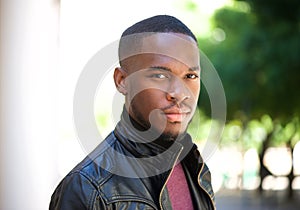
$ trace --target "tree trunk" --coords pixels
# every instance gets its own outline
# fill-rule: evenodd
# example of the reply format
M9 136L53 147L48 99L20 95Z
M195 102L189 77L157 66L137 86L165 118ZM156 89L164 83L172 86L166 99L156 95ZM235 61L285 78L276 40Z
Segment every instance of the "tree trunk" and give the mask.
M288 192L288 198L291 199L293 198L293 192L292 183L295 176L294 175L293 158L293 147L291 143L291 139L288 143L288 145L291 151L292 165L291 171L290 172L288 176L289 181Z
M267 176L272 174L264 164L263 161L265 153L269 145L270 140L271 138L272 132L269 134L268 134L265 140L262 144L262 148L260 154L259 153L260 168L259 173L261 180L258 190L259 190L259 193L262 193L263 189L262 187L263 179Z

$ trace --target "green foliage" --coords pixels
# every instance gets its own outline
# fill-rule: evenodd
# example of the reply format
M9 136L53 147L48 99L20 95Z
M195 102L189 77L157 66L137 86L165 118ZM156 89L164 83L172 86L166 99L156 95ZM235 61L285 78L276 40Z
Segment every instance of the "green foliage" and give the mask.
M300 128L299 124L300 106L300 99L298 91L300 78L300 1L296 0L285 1L275 0L235 0L233 6L218 9L212 18L212 32L210 37L198 37L199 47L213 63L222 81L226 93L228 121L225 126L220 145L234 144L244 149L253 148L261 151L263 143L269 142L267 146L275 146L288 145L292 147L300 140ZM204 111L202 115L210 115L210 102L206 89L202 86L199 103L199 107ZM204 133L209 125L209 118L203 118L199 127L195 126L191 131L200 131ZM194 2L186 4L186 9L193 13L198 6Z
M290 22L292 22L299 23L300 11L299 0L290 0L286 1L274 0L245 0L245 2L249 3L254 13L259 17L261 23L265 25L274 23L279 20ZM240 2L242 1L237 1Z
M231 121L226 124L222 138L221 145L225 145L227 146L233 144L243 149L243 150L247 150L251 148L255 148L260 151L262 148L262 143L268 139L266 138L270 138L267 146L276 146L274 147L282 146L287 146L294 147L297 142L300 141L300 126L298 117L293 118L291 121L284 125L280 121L276 120L272 120L270 116L265 115L258 119L253 119L249 121L243 125L242 122L236 119Z
M229 119L235 119L237 113L243 112L248 118L253 119L260 117L266 113L275 118L288 121L291 117L299 115L300 111L300 98L297 90L299 86L300 76L300 52L299 13L295 12L299 10L300 1L293 1L294 8L288 11L281 11L285 14L278 14L279 5L289 6L281 1L263 1L249 0L250 6L250 12L246 9L239 9L244 7L238 7L242 2L237 3L235 7L226 7L221 9L216 12L213 18L213 30L211 39L199 39L199 46L207 55L215 66L222 80L227 98L228 114ZM223 33L224 39L218 38L218 33ZM210 105L204 104L203 107L207 109ZM265 16L269 16L267 20Z
M218 143L219 141L221 147L226 146L233 146L237 147L241 150L245 151L251 148L254 148L261 152L263 142L264 143L269 137L269 142L266 146L276 146L274 147L283 146L287 146L294 147L297 142L300 141L300 125L298 116L294 118L284 125L281 121L277 120L273 120L269 115L264 115L258 119L254 119L244 122L238 118L228 121L225 125L221 139L209 139L210 133L215 129L222 129L221 126L218 126L218 122L212 119L205 114L202 110L198 109L192 122L189 127L188 131L196 142L202 142L208 140Z
M211 119L210 119L204 114L202 110L198 109L197 109L193 118L193 119L188 128L188 131L192 136L194 140L194 141L199 142L206 140L207 137L211 126Z
M236 119L237 120L233 120L227 123L224 129L224 131L222 137L221 146L226 145L230 145L232 144L242 146L244 145L240 145L240 141L239 140L243 130L243 126L241 121Z

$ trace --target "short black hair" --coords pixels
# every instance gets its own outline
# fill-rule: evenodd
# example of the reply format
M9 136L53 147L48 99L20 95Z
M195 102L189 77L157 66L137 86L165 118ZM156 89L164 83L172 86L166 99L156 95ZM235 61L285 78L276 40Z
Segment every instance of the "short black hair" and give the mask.
M123 62L121 62L127 58L130 53L130 49L136 48L140 46L141 40L144 37L154 33L178 33L186 35L191 37L197 44L197 38L189 28L181 21L175 17L168 15L156 15L138 22L128 28L122 33L119 45L119 60L121 67Z
M123 32L121 37L122 37L139 33L151 32L158 33L156 32L166 33L168 32L179 33L187 35L191 37L197 42L197 40L195 36L189 28L181 21L175 17L167 15L159 15L148 18L136 23L128 28Z

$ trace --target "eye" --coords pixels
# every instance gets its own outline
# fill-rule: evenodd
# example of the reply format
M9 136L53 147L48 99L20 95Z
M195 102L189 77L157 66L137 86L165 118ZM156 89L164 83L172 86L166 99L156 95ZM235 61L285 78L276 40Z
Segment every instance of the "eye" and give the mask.
M196 74L187 74L186 77L188 79L196 79L200 77Z
M161 73L155 73L157 74L153 74L149 77L153 78L158 79L164 79L168 78L168 76Z

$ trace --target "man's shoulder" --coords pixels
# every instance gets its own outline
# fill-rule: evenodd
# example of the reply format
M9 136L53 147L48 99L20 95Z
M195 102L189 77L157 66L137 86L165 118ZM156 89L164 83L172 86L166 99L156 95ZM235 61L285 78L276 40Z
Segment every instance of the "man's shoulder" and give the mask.
M61 188L75 188L69 191L72 193L80 191L90 195L90 194L99 196L106 204L111 203L115 203L119 201L129 202L134 200L135 201L143 203L147 203L152 206L155 206L153 201L152 196L148 190L150 186L144 187L145 184L149 185L149 183L144 183L143 179L139 179L130 177L135 170L130 161L128 162L125 157L126 150L123 146L117 139L113 133L112 133L104 140L82 161L72 170L69 173L64 179L61 184Z
M117 144L117 140L113 133L112 133L104 140L88 155L64 177L56 188L51 198L51 207L55 210L54 206L64 205L70 203L66 201L72 200L77 204L78 201L81 204L88 205L92 205L86 203L86 198L91 196L94 198L99 195L103 195L102 189L104 184L115 175L110 171L114 166L113 156L106 154L110 152L110 148L115 147L114 144ZM92 201L94 199L88 199Z
M118 144L117 140L113 132L112 132L90 153L73 169L71 170L67 176L74 176L78 175L83 176L89 180L89 181L98 186L99 185L110 176L113 175L109 172L113 169L114 165L114 161L115 162L111 154L114 147L115 147L114 144Z
M109 143L114 144L115 139L113 134L110 134L105 140L100 143L94 151L93 151L73 169L63 178L56 188L53 194L52 193L49 209L91 209L91 206L94 206L97 199L101 193L100 189L102 184L107 179L111 176L111 173L103 167L101 167L105 160L108 167L111 161L104 157L106 152L109 147Z

